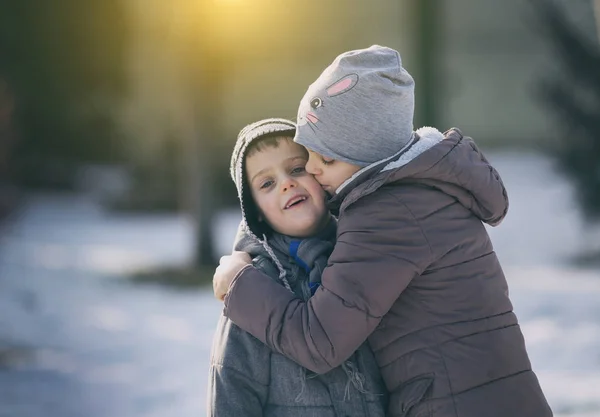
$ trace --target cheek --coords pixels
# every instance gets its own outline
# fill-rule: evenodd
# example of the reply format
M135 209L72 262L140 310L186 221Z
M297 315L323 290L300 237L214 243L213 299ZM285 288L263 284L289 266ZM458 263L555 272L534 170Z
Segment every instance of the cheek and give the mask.
M314 177L310 176L308 176L303 179L303 187L314 197L320 197L325 198L325 193L323 189L320 184L316 181Z
M276 203L277 203L273 197L270 193L256 193L254 197L255 202L263 216L272 216L275 212Z
M305 170L310 174L314 175L317 173L318 169L318 163L317 159L318 157L311 153L310 152L307 162L305 166Z
M335 185L336 187L340 185L349 178L352 174L347 170L343 169L339 169L339 167L337 167L338 169L333 168L329 170L327 174L330 181L332 185Z
M325 166L322 171L322 177L329 183L334 176L332 176L332 172L331 167L327 166Z

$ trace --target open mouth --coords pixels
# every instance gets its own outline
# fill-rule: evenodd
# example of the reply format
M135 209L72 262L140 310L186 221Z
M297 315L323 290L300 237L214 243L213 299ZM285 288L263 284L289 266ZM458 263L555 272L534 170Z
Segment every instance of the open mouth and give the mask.
M288 201L289 202L285 205L284 209L288 209L299 205L308 199L306 196L297 196Z

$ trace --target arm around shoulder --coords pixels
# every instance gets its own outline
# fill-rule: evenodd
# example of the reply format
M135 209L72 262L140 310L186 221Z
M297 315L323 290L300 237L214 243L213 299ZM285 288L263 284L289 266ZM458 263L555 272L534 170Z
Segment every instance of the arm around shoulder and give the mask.
M423 272L431 260L431 250L410 210L388 193L377 192L356 202L340 216L338 240L322 277L322 286L308 302L304 302L254 268L245 269L234 282L225 300L225 314L241 327L265 343L271 348L314 372L324 373L340 365L364 342L413 278Z

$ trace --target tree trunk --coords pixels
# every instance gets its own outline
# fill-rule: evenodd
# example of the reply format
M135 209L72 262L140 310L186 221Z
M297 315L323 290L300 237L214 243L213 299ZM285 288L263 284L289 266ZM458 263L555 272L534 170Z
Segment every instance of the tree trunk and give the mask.
M184 209L192 218L196 229L194 246L194 266L208 266L216 264L212 234L212 225L218 209L218 202L213 185L213 176L214 170L211 162L215 157L210 142L215 140L214 111L207 109L204 103L210 102L213 91L200 79L205 77L203 70L194 72L195 79L190 81L190 92L192 96L190 103L193 109L190 113L191 122L189 132L181 149L183 194L181 198L181 204Z
M194 153L197 163L195 171L197 175L197 200L195 216L197 229L196 240L196 266L216 266L217 260L215 255L213 235L213 228L221 203L219 191L215 188L216 170L219 165L214 160L220 156L217 144L222 138L222 128L220 124L222 109L222 90L226 69L223 55L213 41L214 35L210 33L212 25L208 22L201 22L203 28L198 38L198 48L194 53L198 55L196 73L192 75L196 81L193 93L195 106L194 113L197 123L196 147ZM205 13L204 20L209 19Z
M415 76L416 84L415 123L416 127L427 126L437 127L440 121L439 108L441 98L440 66L442 62L439 45L442 21L442 3L437 0L413 0L412 5L414 26L416 66Z
M600 0L594 0L593 6L594 10L595 20L597 33L599 42L600 42Z
M214 167L212 161L215 157L214 147L210 144L217 140L217 129L213 126L216 122L215 118L216 114L210 110L206 110L206 106L202 104L203 114L201 118L202 122L196 139L199 143L199 152L198 156L199 164L199 179L198 200L196 222L197 231L196 240L196 266L210 266L216 264L213 236L213 227L220 204L214 185ZM203 103L211 103L210 98L214 89L210 88L202 97Z

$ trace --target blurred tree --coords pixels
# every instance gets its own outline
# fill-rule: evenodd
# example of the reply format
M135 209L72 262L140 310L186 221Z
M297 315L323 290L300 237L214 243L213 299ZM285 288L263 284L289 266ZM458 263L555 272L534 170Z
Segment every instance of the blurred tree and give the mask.
M126 18L122 0L85 1L77 0L31 1L15 0L0 0L0 72L5 74L15 98L14 125L18 139L12 159L16 182L30 186L69 185L78 163L89 161L113 161L118 157L119 137L112 122L112 114L116 105L115 98L122 94L126 83L123 68L127 29Z
M557 54L557 61L566 71L567 77L557 77L545 80L540 89L542 100L559 116L560 126L563 130L561 140L553 150L561 168L575 183L578 199L587 220L600 220L600 48L597 42L583 35L577 26L568 19L568 15L554 0L531 0L539 16L543 32L551 42Z
M0 72L0 185L7 181L8 171L9 156L14 140L14 130L12 124L12 117L14 106L14 98L8 82Z
M12 118L14 107L14 97L7 80L0 71L0 221L11 212L16 202L14 190L10 185L9 170L10 155L15 139L15 133Z
M416 58L414 77L417 86L415 90L416 99L415 106L415 127L434 126L439 127L439 109L441 85L440 66L442 61L440 45L443 21L443 15L442 4L435 0L412 0L409 5L413 15L412 23L415 25L413 29L415 43L414 47Z
M196 238L196 263L200 266L213 266L216 262L213 236L214 222L222 203L219 199L220 194L216 185L216 180L219 176L218 173L228 172L221 166L216 156L224 152L218 152L216 148L224 135L223 128L218 124L223 108L221 102L223 96L221 92L223 80L227 77L227 67L224 58L220 52L211 45L210 36L204 36L201 42L200 68L197 87L196 112L198 119L198 136L196 140L197 146L195 156L197 158L198 180L196 189L198 193L196 216L197 233Z
M595 20L596 26L596 30L599 41L600 41L600 0L594 0L593 5Z
M224 96L222 91L224 80L230 75L228 68L227 51L216 40L214 13L209 2L205 0L198 2L197 7L193 9L194 14L190 20L195 24L183 48L183 54L186 84L190 95L189 102L192 108L189 136L182 141L182 160L187 175L183 184L186 204L193 217L196 229L194 266L214 268L216 262L213 233L215 220L219 210L223 207L222 194L218 182L222 183L226 175L228 158L221 157L226 154L221 148L225 134L221 121L224 110L222 101Z

